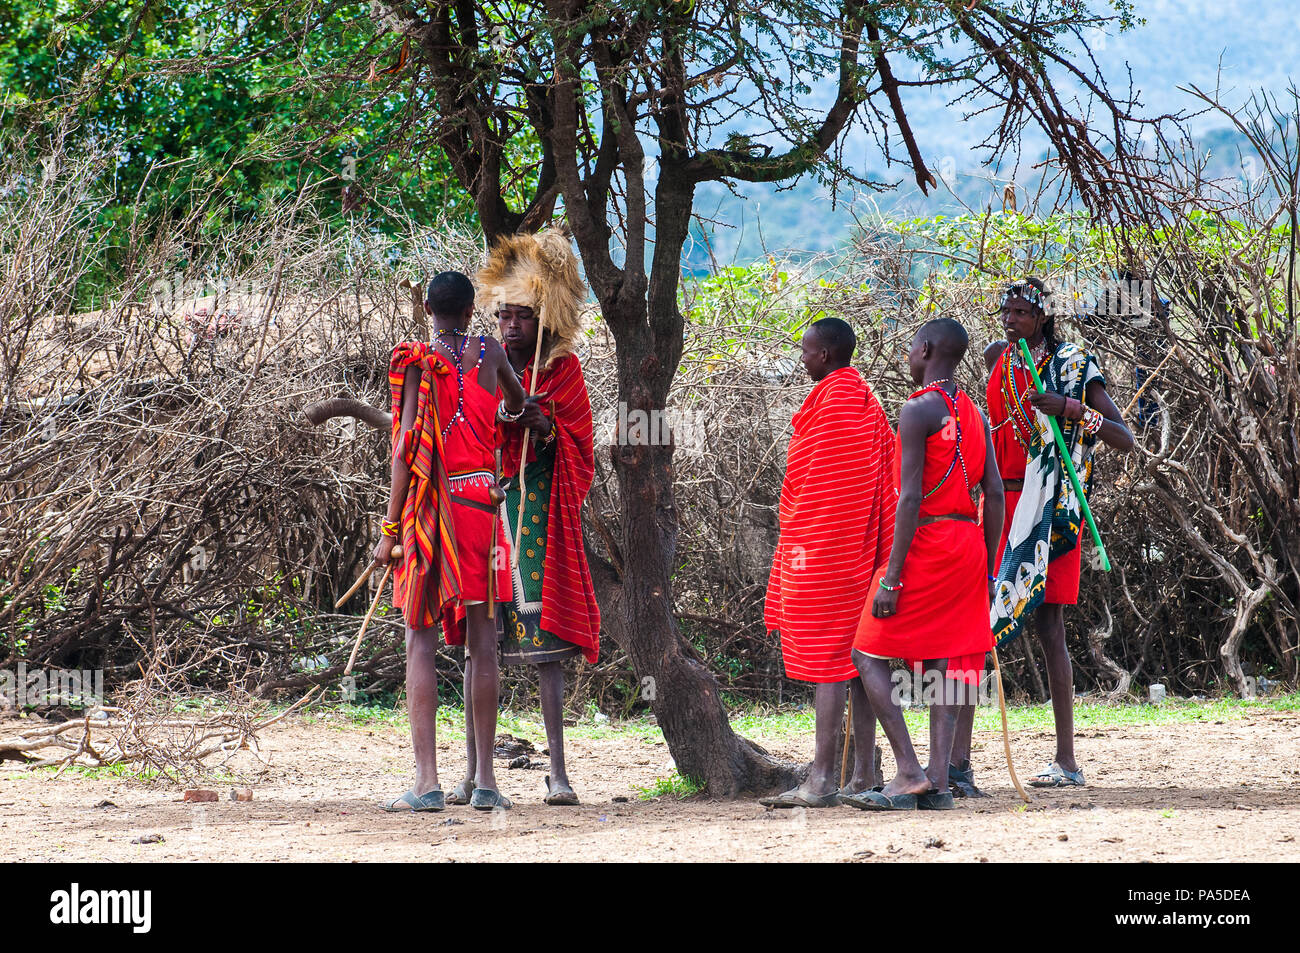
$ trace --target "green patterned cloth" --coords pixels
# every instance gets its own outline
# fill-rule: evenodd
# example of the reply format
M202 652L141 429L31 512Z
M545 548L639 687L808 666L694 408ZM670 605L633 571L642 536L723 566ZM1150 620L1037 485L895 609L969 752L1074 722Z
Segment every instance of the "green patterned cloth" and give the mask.
M560 660L579 655L579 647L540 628L543 568L547 536L548 514L554 459L553 446L539 450L537 459L526 466L527 497L523 517L524 525L517 568L513 572L513 599L502 605L502 664L536 664ZM512 477L502 482L507 494L504 519L513 545L518 528L520 491L518 477Z

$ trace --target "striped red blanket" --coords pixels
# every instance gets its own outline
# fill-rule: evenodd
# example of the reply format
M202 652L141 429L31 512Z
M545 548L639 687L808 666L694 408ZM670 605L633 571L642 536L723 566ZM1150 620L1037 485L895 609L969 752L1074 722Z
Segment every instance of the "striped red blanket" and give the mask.
M544 407L553 403L556 426L554 474L551 483L546 551L543 562L541 628L579 646L588 662L595 663L599 650L600 617L583 543L581 507L594 479L594 438L591 406L579 359L571 354L561 357L541 372L536 393L544 395ZM521 429L516 425L503 425L504 437L502 475L513 476L519 472ZM530 390L532 366L524 372L523 387ZM535 458L530 446L529 461Z
M461 577L450 505L450 489L445 467L435 378L454 374L454 369L427 343L403 342L393 350L388 374L391 396L393 459L400 452L411 471L411 480L402 512L400 533L404 553L394 571L394 604L411 628L431 628L440 621L446 624L446 613L453 612L461 593ZM399 449L403 385L407 368L414 366L420 374L415 423Z
M849 654L875 569L888 563L898 493L893 479L896 438L878 401L856 368L837 369L818 382L793 419L794 431L787 452L787 466L779 507L780 535L767 590L765 625L779 632L787 677L812 682L838 682L858 677Z

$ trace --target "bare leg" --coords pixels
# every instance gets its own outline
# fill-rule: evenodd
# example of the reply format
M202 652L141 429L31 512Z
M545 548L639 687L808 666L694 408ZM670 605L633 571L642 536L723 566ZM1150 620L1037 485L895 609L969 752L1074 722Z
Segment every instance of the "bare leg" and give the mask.
M496 792L497 786L494 770L493 755L499 700L499 669L495 624L487 616L487 604L480 603L466 606L467 646L472 659L467 696L467 711L472 707L472 723L475 748L475 786Z
M895 778L885 785L882 793L889 796L905 793L925 793L931 789L930 780L921 767L911 743L903 713L893 696L894 687L887 660L870 657L854 649L852 657L861 677L861 681L874 713L878 719L890 743L898 769Z
M1035 612L1035 629L1044 654L1055 724L1057 742L1055 760L1064 770L1073 772L1079 770L1074 751L1073 710L1074 691L1071 662L1067 650L1062 606L1058 604L1042 604Z
M929 762L926 771L932 787L940 793L948 791L948 770L952 749L956 716L957 690L965 686L946 677L947 659L927 661L927 675L935 679L935 697L930 706L929 730L930 742Z
M413 630L408 627L406 631L406 681L407 703L416 767L416 776L413 788L416 795L423 795L439 787L437 767L436 728L438 697L436 661L440 635L437 628Z
M799 791L821 797L839 790L839 745L846 700L846 682L816 683L814 696L815 716L815 747L814 758L805 782L799 787Z
M968 765L970 760L975 703L957 705L955 730L951 758L951 764L958 769L964 770Z
M463 703L464 707L467 763L464 779L464 788L466 792L471 791L476 773L477 758L473 722L473 707L471 699L472 669L472 660L470 654L466 650L464 664Z
M548 795L564 791L572 791L567 775L564 754L563 717L564 674L561 661L543 662L537 666L539 678L539 691L550 761L550 780Z
M861 793L882 782L875 774L875 732L876 718L870 702L860 679L853 679L849 684L853 713L854 760L852 777L847 784L847 793Z

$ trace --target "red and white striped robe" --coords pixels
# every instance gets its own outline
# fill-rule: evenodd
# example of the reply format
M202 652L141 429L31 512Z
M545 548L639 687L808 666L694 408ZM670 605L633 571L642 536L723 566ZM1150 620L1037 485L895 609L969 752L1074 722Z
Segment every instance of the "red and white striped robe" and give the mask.
M841 682L858 676L849 654L875 569L888 563L898 493L893 476L896 438L877 399L856 368L837 369L818 382L793 418L794 430L787 452L787 466L779 507L780 535L768 585L765 612L766 628L779 631L787 677L812 682Z

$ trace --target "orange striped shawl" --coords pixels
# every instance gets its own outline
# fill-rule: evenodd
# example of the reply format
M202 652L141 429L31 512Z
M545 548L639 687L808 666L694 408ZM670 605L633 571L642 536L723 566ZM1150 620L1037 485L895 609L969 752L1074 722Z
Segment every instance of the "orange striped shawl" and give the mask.
M388 374L391 394L393 460L400 452L412 475L401 515L401 537L404 553L394 573L394 607L399 608L411 628L431 628L455 607L461 591L461 578L450 506L450 489L445 467L435 377L454 373L454 369L428 344L417 342L399 343L393 351ZM400 447L403 386L407 368L418 368L420 375L415 421Z

